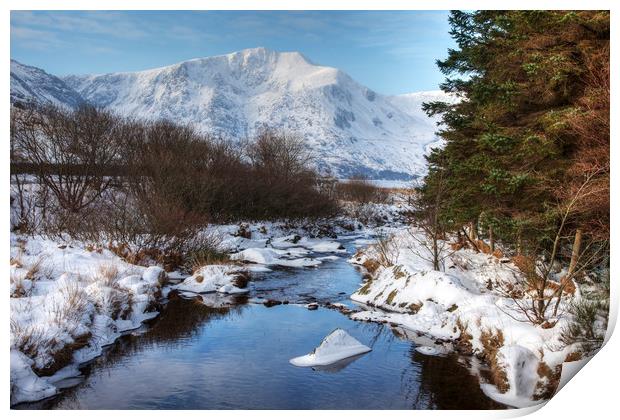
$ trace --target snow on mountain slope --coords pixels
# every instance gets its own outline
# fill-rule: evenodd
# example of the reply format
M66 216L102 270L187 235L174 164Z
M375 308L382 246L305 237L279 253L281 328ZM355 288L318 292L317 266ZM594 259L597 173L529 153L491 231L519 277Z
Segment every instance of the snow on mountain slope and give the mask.
M361 173L376 179L409 180L425 173L424 155L438 143L436 120L427 117L421 109L423 101L448 100L447 96L439 91L392 96L381 95L361 85L339 69L315 65L298 52L277 52L261 48L255 48L226 55L195 59L173 65L146 71L66 77L62 80L38 68L11 61L11 102L20 101L48 102L73 108L84 101L135 117L146 119L166 118L178 122L191 124L200 130L234 140L244 139L264 128L284 130L301 136L316 159L319 169L344 179Z
M319 168L344 178L363 173L377 179L410 179L424 172L424 156L428 145L437 142L435 121L426 117L419 109L421 102L443 96L441 92L420 93L398 96L384 96L366 88L338 69L315 65L298 52L277 52L262 48L255 48L226 55L195 59L169 66L145 71L84 76L69 76L63 80L89 102L125 114L148 119L161 118L192 124L201 130L232 139L243 139L266 127L285 130L301 135L317 159Z
M49 74L38 68L22 64L14 60L11 60L10 81L10 97L11 103L20 102L30 102L49 103L66 106L74 108L84 101L77 92L72 89L63 81L57 77Z

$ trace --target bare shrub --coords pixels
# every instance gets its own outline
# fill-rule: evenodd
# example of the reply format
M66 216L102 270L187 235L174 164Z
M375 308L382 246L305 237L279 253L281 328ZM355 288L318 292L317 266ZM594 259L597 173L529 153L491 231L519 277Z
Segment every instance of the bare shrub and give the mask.
M74 328L79 324L83 317L89 302L85 292L80 285L78 281L68 281L59 288L63 300L53 300L49 309L52 321L60 327L68 328L71 335L74 335Z
M88 106L74 111L48 106L13 110L11 129L12 171L15 175L14 200L15 228L61 240L73 239L94 244L108 243L128 260L138 261L167 259L170 266L183 262L179 254L189 246L188 242L208 223L264 219L313 218L334 215L338 209L334 198L320 188L318 174L309 166L310 156L300 138L266 130L244 146L203 135L190 128L167 121L137 122ZM39 196L26 189L22 173L35 174Z
M70 212L78 212L96 200L112 183L111 171L120 164L125 155L122 132L123 121L111 113L88 106L84 106L72 111L50 105L37 107L13 108L11 115L11 145L13 164L29 168L35 172L40 184L46 186L54 195L60 206Z
M350 201L362 204L367 203L383 203L387 202L389 195L388 190L383 188L378 187L371 182L368 178L363 175L356 175L350 180L336 184L336 193L339 199L347 201Z
M251 163L250 177L246 180L248 189L245 191L252 205L248 217L258 219L317 217L333 215L337 209L336 202L329 194L322 191L319 187L318 173L310 168L311 157L306 148L301 138L285 133L279 133L269 130L265 130L257 136L255 140L246 146L247 155Z
M384 267L388 267L393 266L397 262L400 252L399 242L394 235L380 235L377 239L375 244L372 245L373 252L376 256L376 259L379 264Z
M40 349L51 346L50 340L47 337L45 330L41 326L31 324L24 326L12 319L10 320L10 330L12 345L31 359L36 359Z

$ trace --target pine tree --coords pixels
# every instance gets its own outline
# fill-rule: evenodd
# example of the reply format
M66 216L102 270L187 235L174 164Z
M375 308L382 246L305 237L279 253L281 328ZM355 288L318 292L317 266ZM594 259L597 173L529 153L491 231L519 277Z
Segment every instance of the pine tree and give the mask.
M441 89L462 99L457 104L436 103L424 104L428 114L441 114L444 127L439 133L446 143L443 148L433 150L427 158L431 170L425 181L427 193L432 195L433 178L441 174L448 186L444 216L457 226L469 223L481 224L485 231L492 227L494 239L516 246L518 239L533 250L548 246L558 226L558 203L570 198L572 190L581 183L584 176L596 170L592 197L580 204L579 210L572 215L566 228L572 232L585 227L585 234L608 238L609 191L609 11L488 11L466 12L454 11L450 16L451 32L459 48L450 51L447 59L437 63L447 78Z

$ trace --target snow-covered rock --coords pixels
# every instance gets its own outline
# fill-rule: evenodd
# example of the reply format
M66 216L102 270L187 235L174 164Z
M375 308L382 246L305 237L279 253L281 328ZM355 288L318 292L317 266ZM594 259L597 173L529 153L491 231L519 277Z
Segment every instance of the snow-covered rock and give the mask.
M318 259L305 257L297 258L302 255L309 253L303 249L289 248L284 250L271 248L249 248L242 251L230 255L231 259L240 261L266 265L271 265L294 268L309 267L314 267L319 265L323 262Z
M364 345L350 335L345 331L339 328L335 330L323 339L319 346L309 354L291 359L290 363L296 366L304 367L315 366L326 366L347 358L366 353L371 351L370 347Z
M164 286L168 280L168 276L163 268L156 266L151 266L146 269L142 274L142 279L148 283L152 285Z
M237 280L240 275L240 271L239 267L223 265L209 265L201 268L195 272L192 276L188 277L181 283L173 287L183 292L204 293L211 293L216 292L228 294L248 293L247 289L239 288L235 286Z
M435 356L444 354L444 352L440 349L436 347L428 346L418 346L414 349L419 353L430 356Z

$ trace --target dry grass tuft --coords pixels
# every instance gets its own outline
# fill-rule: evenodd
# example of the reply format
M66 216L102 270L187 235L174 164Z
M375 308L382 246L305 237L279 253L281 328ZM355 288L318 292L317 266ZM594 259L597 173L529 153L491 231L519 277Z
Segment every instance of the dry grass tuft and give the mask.
M456 347L459 352L468 355L473 355L473 347L472 343L473 337L468 330L468 324L464 322L459 318L457 318L456 323L457 328L460 333L459 337L456 340Z
M17 268L23 268L23 265L19 257L11 257L10 261L10 265L13 266L15 266Z
M577 351L578 352L572 352L567 355L564 361L565 362L571 362L581 360L583 356L581 352Z
M95 279L102 281L103 284L109 287L113 287L116 283L119 276L119 269L117 265L113 264L101 264L98 269L95 275Z
M42 265L43 259L44 258L40 257L28 268L27 274L26 272L25 278L32 280L36 280L35 279L37 275L40 271Z
M366 270L368 273L373 274L381 265L378 261L370 258L367 258L362 264L362 265Z
M24 283L25 277L23 274L19 274L12 272L10 274L10 284L14 285L14 289L10 296L12 298L21 298L27 296L28 292Z
M391 306L394 299L397 295L398 291L395 289L390 292L386 300L386 303Z
M504 344L504 338L502 330L482 330L480 338L484 351L483 351L482 356L487 363L489 364L491 376L491 380L501 393L507 392L510 388L506 372L504 368L499 361L497 355L498 351Z
M541 361L538 366L537 372L540 378L536 385L534 397L535 400L550 399L554 395L559 383L562 368L560 364L553 369L545 363Z

